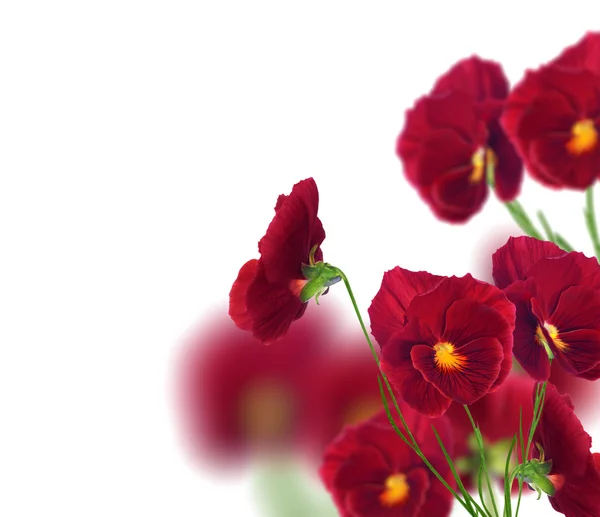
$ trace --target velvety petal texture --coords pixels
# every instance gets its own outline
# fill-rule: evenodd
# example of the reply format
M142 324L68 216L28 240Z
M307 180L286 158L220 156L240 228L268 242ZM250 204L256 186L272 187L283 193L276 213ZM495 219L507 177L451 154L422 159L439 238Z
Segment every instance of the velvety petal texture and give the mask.
M239 328L251 331L254 337L265 344L270 344L283 336L288 330L292 322L301 317L306 309L306 303L302 302L299 296L303 285L306 280L302 272L302 264L309 264L311 251L314 247L313 259L317 262L322 260L322 252L320 246L326 236L318 216L318 192L316 184L313 179L309 178L298 183L294 186L290 195L280 195L275 206L275 215L265 234L258 244L260 258L251 260L242 267L231 289L230 296L229 314Z
M527 168L534 178L549 187L584 190L594 182L600 173L600 59L600 46L598 33L589 33L577 44L568 48L557 58L536 70L529 70L509 94L501 123L508 136L525 162Z
M549 353L555 358L555 362L570 374L594 380L600 376L600 337L600 266L595 258L589 258L578 252L565 253L553 245L528 237L523 237L516 239L512 238L493 255L493 274L498 286L502 287L508 298L516 307L517 318L514 333L514 355L523 368L537 381L547 380L550 375Z
M507 201L514 199L520 190L523 169L521 160L505 134L499 122L505 99L508 94L508 83L500 64L473 56L457 63L438 79L431 92L417 100L413 108L407 111L405 127L398 137L396 151L403 164L405 176L438 218L453 223L464 222L480 210L488 195L486 179L488 170L493 170L495 188L500 200Z
M553 460L550 476L560 479L555 495L549 498L553 508L569 517L590 517L600 515L600 476L598 470L598 456L590 452L591 438L573 411L573 406L568 396L560 395L553 385L548 384L541 419L534 435L532 450L533 457L540 458L538 447L543 449L545 460Z
M453 497L433 475L420 459L396 434L384 412L357 426L348 426L326 450L320 472L321 479L332 496L341 517L413 517L446 516L450 514ZM453 446L449 424L445 418L431 420L417 414L400 401L403 414L427 458L450 485L454 486L455 482L435 438L431 425L435 427L448 450L452 451Z
M512 365L513 332L515 327L515 309L501 290L467 275L463 277L434 277L423 272L412 272L399 268L387 273L371 307L372 327L379 335L382 352L382 368L402 399L414 409L430 417L441 416L453 401L469 405L499 387L508 375ZM393 327L384 323L393 320Z

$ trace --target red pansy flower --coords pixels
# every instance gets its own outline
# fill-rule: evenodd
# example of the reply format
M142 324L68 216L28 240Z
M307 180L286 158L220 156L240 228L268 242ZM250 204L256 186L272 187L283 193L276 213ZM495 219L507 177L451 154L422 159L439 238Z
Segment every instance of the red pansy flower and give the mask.
M450 514L453 498L451 494L433 475L423 462L398 436L383 413L355 427L347 427L336 440L332 442L325 453L320 473L323 482L331 494L342 517L443 517ZM455 485L454 479L431 429L433 423L451 454L452 449L450 429L445 418L433 420L420 416L401 403L403 415L426 457L451 486Z
M277 347L264 347L248 333L236 328L228 317L212 319L189 339L180 367L181 407L185 430L193 453L201 457L227 463L239 461L249 454L262 454L285 450L305 442L306 423L312 413L312 401L305 395L314 385L313 371L322 361L333 334L333 318L325 308L309 315L292 328Z
M587 66L598 56L597 44L590 45L586 43L576 48L567 49L565 54L552 62L534 71L528 71L522 81L513 88L507 100L505 111L501 120L502 126L524 160L528 169L534 178L546 185L555 188L568 188L584 190L594 182L600 171L600 145L598 132L600 127L600 75Z
M552 466L548 478L556 489L554 496L549 496L550 502L555 510L569 517L595 517L600 515L600 466L599 455L590 453L591 438L586 432L574 412L572 403L568 397L559 394L553 385L548 384L541 419L534 435L532 450L533 457L545 461L552 460ZM542 459L538 446L543 452Z
M407 112L405 128L397 139L397 153L403 163L406 177L438 217L449 222L464 222L480 209L487 196L486 173L488 166L493 166L496 190L501 199L507 201L513 199L518 194L522 177L522 163L500 125L499 120L505 99L508 94L508 82L499 64L474 56L457 63L445 74L438 79L431 93L418 100L413 108Z
M265 344L270 344L285 334L293 321L301 317L306 309L306 303L302 302L300 294L306 282L302 269L302 264L309 264L312 252L314 261L318 262L322 260L322 252L320 246L326 235L318 216L318 191L314 179L310 178L295 184L290 195L280 195L275 206L275 216L259 244L260 260L252 259L242 266L230 293L230 315L239 328L252 331L253 336Z
M531 397L534 382L529 376L511 373L499 389L483 397L470 406L470 411L483 436L487 468L491 476L503 488L507 453L514 436L519 434L521 409L524 433L529 427L534 413ZM454 461L461 475L461 479L468 490L474 490L478 485L478 479L481 456L475 440L472 425L462 405L453 403L446 414L451 422L455 439ZM519 453L517 446L513 454L515 466ZM518 483L514 482L512 489L518 491Z
M528 236L512 239L493 255L493 275L501 285L506 285L504 290L508 297L516 306L517 318L514 336L514 355L524 369L535 379L540 381L547 380L550 374L549 351L553 354L557 363L571 374L591 379L600 378L600 369L593 369L600 361L600 321L598 317L600 310L600 266L595 258L588 258L577 252L565 253L549 243L543 243Z
M380 290L373 302L370 310L373 332L382 337L382 367L393 386L410 406L428 416L439 416L447 410L453 400L462 404L471 404L489 392L499 387L509 373L512 363L512 336L515 320L514 308L500 289L468 276L460 278L454 277L438 279L424 272L415 273L397 268L385 276ZM391 335L390 323L396 323L397 331ZM397 293L397 304L393 302L393 293Z

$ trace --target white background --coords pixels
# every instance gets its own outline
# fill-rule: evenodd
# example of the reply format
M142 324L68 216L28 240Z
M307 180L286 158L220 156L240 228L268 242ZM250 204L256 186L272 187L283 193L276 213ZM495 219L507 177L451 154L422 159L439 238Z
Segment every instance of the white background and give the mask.
M272 216L275 199L303 178L314 176L320 191L320 215L328 235L323 246L326 260L347 271L362 309L366 311L385 271L395 265L442 274L473 274L489 279L490 250L518 230L494 198L467 226L451 226L437 221L404 180L393 147L407 108L454 62L473 53L502 62L511 82L600 25L600 3L591 2L299 2L165 1L39 2L8 0L0 10L0 516L257 516L247 476L221 478L192 462L184 450L175 407L176 364L183 336L212 308L223 306L240 265L257 254L256 245ZM581 217L582 194L549 192L527 180L521 200L530 211L544 206L551 221L581 250L591 252ZM328 295L346 308L349 325L356 325L341 288ZM526 505L523 515L549 507L546 501ZM595 438L600 437L597 422L585 422Z

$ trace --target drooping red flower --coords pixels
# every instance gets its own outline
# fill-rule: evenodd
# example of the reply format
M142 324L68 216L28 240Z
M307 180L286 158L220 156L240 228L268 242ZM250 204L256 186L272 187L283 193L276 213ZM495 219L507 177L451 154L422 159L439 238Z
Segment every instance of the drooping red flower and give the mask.
M250 330L255 338L266 344L270 344L285 334L293 321L301 317L306 309L306 304L300 299L300 294L307 281L302 272L302 264L309 264L312 252L314 261L318 262L322 260L322 252L320 246L326 236L318 216L318 191L314 179L310 178L295 184L290 195L280 195L275 206L275 215L259 245L260 259L252 259L242 266L230 293L230 315L238 327L244 330Z
M454 400L462 404L471 404L489 392L497 389L509 373L512 363L512 337L515 321L514 308L500 289L470 277L444 277L441 281L425 272L415 273L397 268L384 276L381 289L373 301L370 312L373 332L382 347L382 366L392 385L412 408L430 417L442 415Z
M552 465L548 478L556 489L554 496L549 496L549 500L555 510L569 517L594 517L600 515L600 455L590 453L591 439L574 412L574 408L569 397L559 394L553 385L548 384L541 419L534 435L532 450L532 457L545 461L552 460ZM539 448L543 451L543 459Z
M443 517L450 514L453 498L451 494L434 476L422 461L396 434L384 413L354 427L347 427L342 433L327 449L320 472L321 479L332 496L342 517ZM418 443L428 459L450 485L455 486L454 479L431 429L433 423L451 454L452 449L451 436L448 423L445 418L431 420L416 413L400 402L403 414Z
M180 402L184 428L192 453L198 457L222 463L235 463L251 455L285 451L304 444L307 430L306 422L312 418L313 402L306 395L314 386L313 371L322 361L334 333L333 324L334 318L326 308L308 315L296 324L276 347L264 347L247 332L241 331L226 317L213 318L189 339L181 361L179 373Z
M471 413L483 436L487 468L490 475L502 488L504 487L505 465L509 449L514 436L519 434L520 420L522 411L523 434L527 431L532 420L533 408L531 397L534 381L527 375L511 373L499 389L481 398L469 407ZM453 458L465 487L469 490L475 490L478 485L478 479L481 456L475 440L472 425L462 405L453 403L446 414L450 421L455 439L455 453ZM513 467L520 458L519 448L515 447L513 454ZM514 482L512 489L518 491L518 483Z
M418 100L413 108L407 112L405 128L397 139L397 153L403 164L406 178L440 219L451 222L464 222L480 210L488 194L486 179L488 167L493 167L496 193L504 201L509 201L518 195L522 178L522 163L500 125L499 121L508 91L508 82L499 64L474 56L457 63L437 81L431 93Z
M511 238L506 245L499 249L493 256L494 277L500 285L505 285L504 291L516 308L517 318L514 334L514 355L523 368L535 379L540 381L547 380L550 374L549 350L557 363L569 373L591 379L600 378L600 370L593 369L600 361L600 321L597 316L600 312L600 266L595 258L588 258L577 252L564 253L555 246L529 237L521 237L516 239Z
M567 49L561 56L536 70L527 71L523 80L515 86L508 97L501 123L508 136L519 152L532 176L542 183L553 188L567 188L583 190L592 184L600 172L600 145L598 132L600 128L600 75L598 35L590 34L576 45Z

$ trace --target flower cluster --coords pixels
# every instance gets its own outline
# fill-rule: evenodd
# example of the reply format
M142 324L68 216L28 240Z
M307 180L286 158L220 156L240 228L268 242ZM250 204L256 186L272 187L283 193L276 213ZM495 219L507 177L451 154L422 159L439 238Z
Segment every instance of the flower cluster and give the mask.
M230 293L229 313L238 328L252 332L254 346L242 341L216 348L214 370L225 376L228 384L218 387L220 376L199 375L205 385L191 393L218 391L224 394L218 405L230 408L227 401L235 400L237 411L222 418L223 422L242 422L249 436L274 445L290 429L318 428L316 421L327 421L314 440L324 452L320 475L342 517L448 516L455 498L470 515L498 515L491 480L496 480L505 494L505 515L511 515L511 494L521 498L523 485L547 494L554 509L570 517L600 515L600 455L591 452L591 440L575 414L571 399L556 388L572 386L564 376L588 383L600 377L600 241L590 188L600 173L600 33L591 33L540 68L529 72L512 90L499 64L475 56L458 62L409 110L396 146L406 178L438 218L451 222L464 222L481 209L491 187L528 236L511 237L491 257L494 285L467 276L444 276L396 267L386 272L369 308L372 341L344 272L324 261L320 246L326 236L318 216L318 190L312 177L300 182L277 200L274 218L258 245L260 257L244 263ZM587 190L585 219L598 258L577 252L539 216L548 240L543 239L518 201L524 166L543 186ZM341 280L347 289L374 360L363 388L364 357L357 363L343 359L343 347L324 353L320 342L335 340L323 329L332 318L299 322L311 297L317 299ZM470 492L482 493L486 484L490 495L477 502ZM281 341L275 347L259 347L255 341L265 344ZM227 424L214 435L227 436Z

